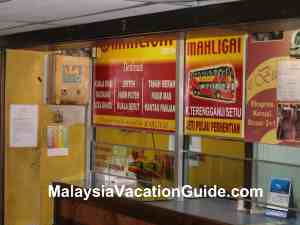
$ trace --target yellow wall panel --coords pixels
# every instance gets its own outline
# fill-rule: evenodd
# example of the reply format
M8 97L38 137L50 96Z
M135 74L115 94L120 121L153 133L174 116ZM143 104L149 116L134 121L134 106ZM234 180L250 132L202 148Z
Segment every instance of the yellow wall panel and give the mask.
M42 83L38 82L38 77L42 77L44 69L44 54L31 52L17 51L12 50L7 52L6 77L6 138L5 161L5 211L5 224L14 225L20 225L39 224L40 222L38 214L40 207L39 182L40 184L40 163L39 159L41 153L39 148L33 149L13 149L9 148L9 106L12 104L40 104L42 101Z
M44 61L46 54L39 52L16 50L9 50L7 53L6 78L6 123L5 176L5 207L6 211L5 218L5 224L10 225L52 225L52 209L53 203L48 197L48 184L55 180L70 179L82 179L85 171L85 126L82 124L76 124L71 126L69 132L69 156L63 157L47 157L47 126L52 122L53 114L47 105L43 104L43 84L38 78L44 79ZM12 104L35 104L39 105L39 127L38 148L32 149L13 149L9 148L9 106Z
M52 225L53 205L53 201L48 198L48 186L51 182L56 181L75 181L83 179L84 175L85 167L85 127L83 124L76 124L69 127L70 144L69 145L69 156L65 157L48 157L47 152L47 148L45 147L42 148L41 159L40 181L41 199L41 225ZM46 139L46 132L45 134L45 141Z

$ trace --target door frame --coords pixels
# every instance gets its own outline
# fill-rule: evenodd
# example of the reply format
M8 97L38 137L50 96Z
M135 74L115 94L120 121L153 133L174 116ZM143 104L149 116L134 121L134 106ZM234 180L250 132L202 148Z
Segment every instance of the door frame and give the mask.
M5 103L5 79L6 57L6 53L5 49L0 49L0 224L4 224L5 206L5 153Z

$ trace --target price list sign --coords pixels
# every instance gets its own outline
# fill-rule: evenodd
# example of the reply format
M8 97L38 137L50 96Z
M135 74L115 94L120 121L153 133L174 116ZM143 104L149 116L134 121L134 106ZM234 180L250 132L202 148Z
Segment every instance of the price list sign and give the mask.
M98 44L97 53L97 62L93 84L93 121L94 125L153 130L171 132L175 131L176 66L176 40L175 36L157 37L150 37L123 39L104 41Z

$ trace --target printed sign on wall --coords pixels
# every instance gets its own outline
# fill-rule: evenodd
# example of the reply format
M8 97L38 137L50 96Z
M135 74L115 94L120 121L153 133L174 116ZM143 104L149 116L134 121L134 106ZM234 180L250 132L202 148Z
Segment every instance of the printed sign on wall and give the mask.
M96 73L94 79L94 100L93 121L95 125L99 125L167 131L175 131L175 127L176 63L176 38L168 36L164 37L148 37L112 40L100 42L97 51L97 58Z
M90 62L90 60L88 57L80 57L60 55L49 55L49 71L48 80L48 103L60 105L60 104L83 105L88 103L89 93Z
M48 154L48 156L52 157L55 156L67 156L69 153L69 129L65 126L58 124L54 124L56 125L52 125L48 126L47 131Z
M185 125L185 133L189 135L204 135L225 137L242 138L244 134L243 124L244 106L243 108L244 92L244 65L245 43L246 37L241 35L235 36L226 36L199 38L191 33L187 39L186 50L186 70Z
M300 71L299 49L300 45L300 31L289 31L287 32L277 32L253 35L249 38L248 49L248 61L247 94L246 133L246 140L250 142L256 142L270 144L289 144L294 145L300 143L300 108L299 89L300 79L299 75ZM261 38L264 34L265 38Z

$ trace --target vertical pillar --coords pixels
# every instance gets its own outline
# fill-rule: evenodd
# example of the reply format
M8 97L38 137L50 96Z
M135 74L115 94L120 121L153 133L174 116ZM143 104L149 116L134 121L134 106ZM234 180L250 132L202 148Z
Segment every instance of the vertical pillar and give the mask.
M94 167L94 156L96 137L96 129L93 125L92 117L93 109L93 79L95 71L95 63L97 55L96 53L97 49L93 47L91 54L90 76L89 79L91 87L90 90L89 94L90 98L89 97L89 102L86 108L86 120L85 118L86 126L86 180L90 183L88 184L93 184L94 182L94 171L93 173Z
M5 182L4 178L5 172L5 142L4 144L5 138L5 61L6 63L5 55L5 51L4 49L0 49L0 224L4 224L5 206L4 198L5 192L4 188L5 186Z
M184 87L185 53L185 33L181 32L178 36L177 41L177 48L176 71L176 126L175 149L175 179L177 187L180 188L183 186L183 164L184 130ZM183 201L183 198L178 199Z
M249 189L252 188L252 180L253 172L252 174L253 168L253 143L247 143L249 142L245 143L245 158L246 158L244 171L244 175L245 179L244 182L244 187ZM245 202L244 207L249 210L251 209L251 202ZM248 200L252 200L250 197L246 199Z

